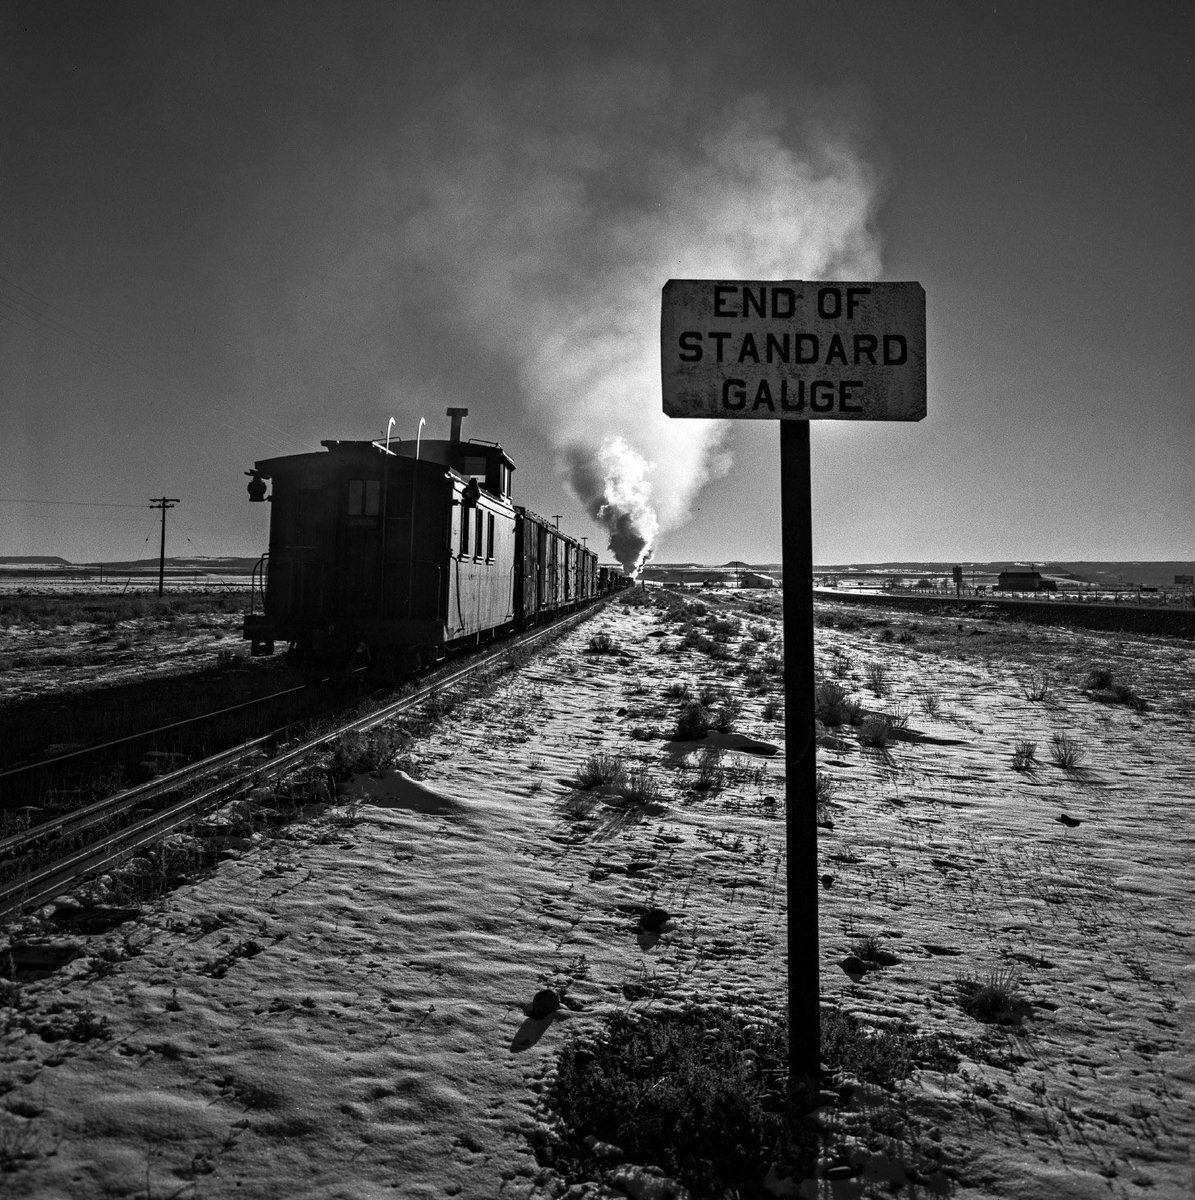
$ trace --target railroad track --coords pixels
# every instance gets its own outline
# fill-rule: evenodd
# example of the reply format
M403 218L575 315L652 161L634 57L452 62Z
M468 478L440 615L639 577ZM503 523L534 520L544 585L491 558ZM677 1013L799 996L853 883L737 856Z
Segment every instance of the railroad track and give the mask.
M504 655L561 634L599 609L600 602L536 630L505 641L493 649L471 657L466 665L439 676L404 696L262 761L262 756L275 734L259 737L0 840L0 921L8 921L53 899L90 876L108 871L142 850L255 787L283 777L309 757L345 735L368 730L419 705L434 694L461 682ZM45 860L26 871L18 870L22 862L37 858ZM109 827L123 821L119 830Z
M187 756L187 747L209 739L210 731L218 731L221 724L254 712L268 716L270 708L295 703L310 692L308 685L297 685L126 735L32 762L22 763L0 769L0 809L10 811L19 806L36 810L50 797L80 790L88 781L143 760L158 758L176 762Z

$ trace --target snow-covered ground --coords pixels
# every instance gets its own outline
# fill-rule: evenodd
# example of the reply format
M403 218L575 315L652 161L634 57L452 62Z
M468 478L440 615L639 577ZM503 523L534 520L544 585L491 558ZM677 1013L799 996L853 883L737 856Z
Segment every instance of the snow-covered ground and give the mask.
M527 1136L547 1119L539 1098L561 1043L615 1011L714 999L778 1012L786 999L782 723L728 666L774 652L746 628L779 625L775 616L749 615L722 662L686 646L658 608L611 605L484 696L459 705L416 750L412 775L359 776L337 803L278 833L255 836L207 878L182 886L110 931L24 932L75 959L44 976L0 990L0 1191L11 1197L319 1198L551 1196L563 1187L537 1164ZM933 1191L1003 1200L1192 1195L1189 1137L1195 1127L1191 948L1195 657L1190 644L889 614L889 627L844 611L840 627L818 627L818 667L871 709L905 713L918 738L867 750L851 726L827 731L818 764L836 783L832 828L820 832L822 997L881 1026L903 1021L956 1038L965 1055L958 1073L917 1072L892 1098L910 1147L940 1163ZM674 681L717 682L743 701L737 731L782 749L774 757L727 748L723 789L694 790L699 744L668 741L678 707L664 692ZM866 1135L879 1093L866 1089L826 1121L862 1173L805 1190L821 1196L884 1195L900 1173L899 1146ZM1011 967L1031 1013L1019 1027L981 1026L957 1006L955 980ZM579 791L570 780L599 751L642 764L662 791L659 804L631 810L608 790ZM1078 689L1092 665L1132 680L1150 712L1097 702ZM901 961L853 980L837 966L855 938L874 935ZM1051 734L1081 742L1086 757L1070 772L1049 764ZM635 912L650 903L674 916L659 940L636 932ZM560 1012L541 1022L526 1013L535 992L548 986L566 995ZM1037 770L1011 769L1017 741L1037 742ZM869 664L883 665L891 693L879 698L867 687ZM605 629L622 653L588 654L589 637ZM1048 676L1049 698L1030 702L1025 687ZM749 596L709 601L742 608Z
M77 619L51 625L11 624L0 628L0 706L42 696L67 695L80 690L173 674L195 672L220 661L220 656L242 658L248 654L248 643L241 640L242 613L238 611L161 614L154 612L118 619Z

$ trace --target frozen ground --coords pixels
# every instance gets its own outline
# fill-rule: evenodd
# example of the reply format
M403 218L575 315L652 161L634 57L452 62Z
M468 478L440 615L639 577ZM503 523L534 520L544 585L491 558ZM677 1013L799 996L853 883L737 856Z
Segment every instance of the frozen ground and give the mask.
M60 621L50 616L34 621L6 621L0 625L0 707L37 697L66 695L86 689L199 670L247 654L248 643L241 641L242 607L239 597L226 599L233 611L182 611L175 613L156 611L157 597L116 598L109 597L109 610L86 611L86 600L62 599ZM167 596L164 603L176 602L181 609L186 602Z
M618 1010L714 999L777 1012L785 1001L783 759L726 749L724 787L695 790L699 744L668 741L678 709L664 691L679 680L725 688L743 704L737 731L783 748L774 662L775 610L750 613L714 658L655 608L610 606L487 696L458 706L417 749L411 773L359 777L339 802L276 834L254 836L206 879L183 886L110 931L24 931L67 965L5 988L0 1024L0 1185L7 1197L321 1198L550 1196L562 1189L536 1162L526 1136L547 1119L538 1099L563 1040ZM836 784L831 829L820 830L822 998L881 1026L904 1021L953 1036L966 1053L957 1073L916 1073L891 1098L869 1089L826 1119L861 1174L805 1189L817 1196L889 1195L905 1150L941 1164L931 1191L971 1198L1188 1197L1192 1192L1189 1134L1195 1128L1191 949L1195 654L1187 643L885 613L887 621L826 605L818 631L818 667L870 709L906 718L908 732L885 749L861 746L858 725L825 730L819 765ZM957 1006L956 979L1012 969L1029 1013L1018 1027L980 1025ZM603 790L579 791L569 780L599 751L641 763L661 789L660 803L633 811ZM1079 685L1093 665L1133 684L1149 711L1093 700ZM857 937L876 936L900 961L854 981L838 966ZM659 941L638 935L631 914L648 902L675 916ZM551 1020L532 1020L525 1007L544 986L565 992L566 1004ZM1048 761L1052 734L1070 736L1084 756L1070 771ZM876 1112L895 1109L906 1132L897 1139L868 1136ZM1012 753L1022 739L1037 743L1036 769L1013 770ZM595 631L606 630L622 653L586 653Z

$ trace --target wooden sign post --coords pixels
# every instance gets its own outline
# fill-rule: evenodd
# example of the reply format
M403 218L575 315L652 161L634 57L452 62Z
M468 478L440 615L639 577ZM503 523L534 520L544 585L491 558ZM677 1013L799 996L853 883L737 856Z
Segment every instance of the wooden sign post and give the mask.
M820 1025L812 559L809 419L918 421L926 415L925 293L919 283L669 280L663 288L661 331L663 411L671 417L780 420L781 512L785 662L786 815L790 1088L820 1081Z

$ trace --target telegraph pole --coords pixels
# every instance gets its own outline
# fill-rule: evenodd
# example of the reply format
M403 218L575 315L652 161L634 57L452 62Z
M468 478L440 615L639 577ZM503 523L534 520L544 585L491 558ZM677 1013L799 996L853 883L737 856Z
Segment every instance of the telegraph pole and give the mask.
M180 502L178 498L160 497L162 498L151 498L150 507L160 509L162 514L161 523L161 534L159 571L158 596L162 598L164 590L165 525L166 511Z

